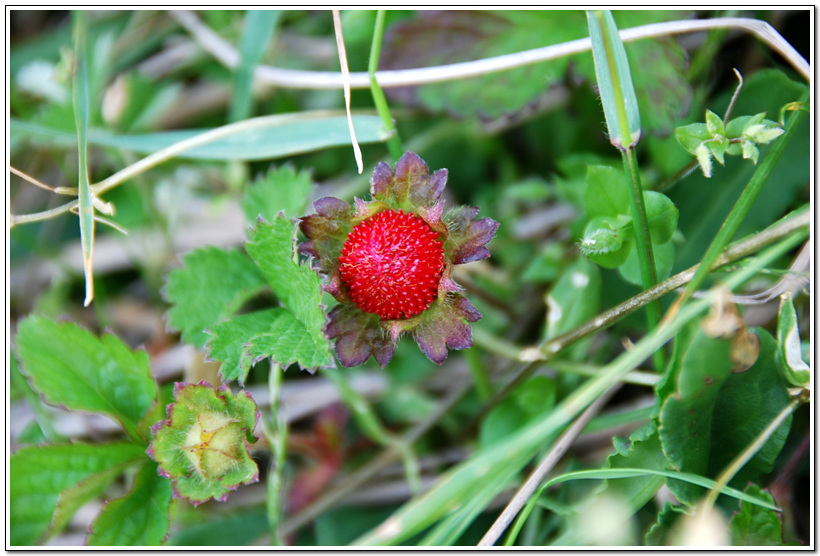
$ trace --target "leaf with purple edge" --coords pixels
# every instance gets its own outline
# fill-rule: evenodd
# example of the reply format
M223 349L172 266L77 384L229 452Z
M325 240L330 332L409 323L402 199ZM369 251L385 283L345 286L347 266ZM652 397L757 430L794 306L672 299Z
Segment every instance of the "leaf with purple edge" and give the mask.
M395 346L392 340L380 327L378 316L365 313L352 305L338 305L329 313L329 322L325 329L328 338L337 339L335 347L337 356L341 364L345 367L352 367L360 365L366 362L372 354L382 368L386 366L392 358Z
M474 220L480 210L476 207L463 206L452 209L444 218L448 225L450 236L447 243L452 245L453 264L462 264L484 259L490 256L490 252L485 246L494 236L500 224L490 218L485 218Z
M447 294L445 302L438 305L426 315L422 323L414 332L414 337L422 352L432 361L441 365L447 357L449 349L460 350L469 348L473 346L471 327L464 321L475 322L480 319L481 315L469 301L466 297L455 293Z

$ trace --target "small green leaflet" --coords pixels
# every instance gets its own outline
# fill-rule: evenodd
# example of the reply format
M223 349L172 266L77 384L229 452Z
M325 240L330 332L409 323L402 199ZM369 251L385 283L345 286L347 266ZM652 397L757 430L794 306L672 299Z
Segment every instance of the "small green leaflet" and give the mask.
M310 359L323 365L333 365L329 349L329 343L323 332L326 319L321 307L322 281L320 276L307 266L298 263L294 250L295 225L282 215L277 215L270 224L261 220L250 232L250 237L245 246L248 253L264 275L282 304L304 327L317 355ZM256 357L265 355L257 350ZM264 344L260 342L257 347L262 348Z
M241 201L242 208L248 222L252 224L260 217L269 222L273 221L280 211L284 213L286 217L293 218L303 214L311 195L313 188L313 183L309 173L305 171L298 172L291 166L284 166L277 169L272 169L265 175L258 178L246 188Z

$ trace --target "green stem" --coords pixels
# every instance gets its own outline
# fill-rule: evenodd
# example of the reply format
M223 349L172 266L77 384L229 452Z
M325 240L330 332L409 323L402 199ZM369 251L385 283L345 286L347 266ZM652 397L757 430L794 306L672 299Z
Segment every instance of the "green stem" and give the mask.
M378 10L377 12L368 68L368 72L372 97L378 113L381 117L387 131L393 132L387 142L391 154L394 160L398 160L404 152L402 144L391 115L387 101L382 89L377 80L376 76L385 21L385 10Z
M280 525L282 513L284 484L284 473L288 432L287 425L279 413L279 404L283 371L279 364L271 363L268 383L271 403L270 407L271 415L269 422L262 421L263 429L270 445L272 454L267 484L267 514L271 537L271 545L284 546L280 531Z
M774 142L768 154L760 164L721 227L704 256L698 269L684 292L676 302L671 314L691 298L694 292L701 287L724 248L735 234L775 168L805 114L803 111L795 111L789 119L784 135ZM808 87L799 102L808 102L810 97L810 90Z

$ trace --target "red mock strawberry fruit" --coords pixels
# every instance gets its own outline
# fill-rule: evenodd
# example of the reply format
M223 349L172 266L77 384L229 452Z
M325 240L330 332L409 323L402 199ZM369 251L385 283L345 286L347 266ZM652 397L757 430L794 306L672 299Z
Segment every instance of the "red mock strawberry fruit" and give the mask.
M340 302L330 312L325 332L335 342L337 356L343 367L362 365L372 355L383 368L391 360L399 335L411 332L426 357L439 364L446 360L448 349L464 349L472 346L471 329L467 323L479 320L481 315L462 293L462 288L451 279L452 266L482 259L491 255L486 247L498 228L498 223L489 218L475 220L479 209L472 207L457 207L444 214L442 195L447 178L447 170L439 170L431 174L422 159L410 151L399 159L394 170L382 162L375 168L371 181L372 201L356 199L353 206L334 197L324 197L313 203L317 213L301 218L300 228L308 240L299 246L301 252L312 256L317 270L330 278L323 288Z

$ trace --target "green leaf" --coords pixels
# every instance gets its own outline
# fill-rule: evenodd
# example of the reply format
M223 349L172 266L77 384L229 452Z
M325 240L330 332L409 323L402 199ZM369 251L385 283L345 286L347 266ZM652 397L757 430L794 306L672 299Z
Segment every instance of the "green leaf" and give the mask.
M589 166L587 170L587 185L584 195L584 205L589 216L615 217L619 215L630 215L630 206L629 201L630 189L629 184L623 170L607 166Z
M169 526L169 517L168 512L172 494L170 480L158 475L156 464L147 460L137 472L131 490L125 495L108 503L92 524L85 543L90 546L157 546L167 537Z
M722 119L711 110L707 110L705 116L706 128L708 132L712 137L725 136L726 132Z
M661 447L660 440L655 423L649 423L630 435L626 448L626 453L622 453L618 450L607 458L607 466L611 469L623 468L666 469L667 463ZM656 475L643 476L607 482L607 489L616 492L627 504L633 513L638 510L651 500L664 483L664 477Z
M22 373L28 377L33 388L41 394L47 403L71 410L105 414L117 420L132 438L142 441L138 425L143 416L151 407L157 394L157 386L151 372L148 356L143 350L132 351L113 335L104 333L100 339L71 322L55 323L43 317L30 316L19 324L16 340Z
M686 512L686 506L676 505L666 502L662 510L658 513L655 521L645 535L645 544L648 546L668 546L670 535L679 517Z
M679 212L672 201L668 197L662 193L653 191L645 191L644 196L647 218L651 235L653 246L663 244L669 241L677 228Z
M250 237L245 246L248 253L257 265L286 309L303 325L317 355L313 362L320 362L318 366L331 365L333 361L329 350L329 342L323 332L326 320L321 304L321 277L309 267L298 263L294 251L295 225L280 214L270 224L261 220L250 233Z
M600 273L596 266L583 258L579 258L566 269L550 290L546 298L548 310L547 319L546 338L551 339L572 329L588 320L597 313L601 294L601 278Z
M33 545L42 539L46 533L61 494L98 474L108 477L107 470L122 465L127 465L145 458L145 447L133 443L118 442L116 443L91 445L79 444L36 446L22 448L10 457L9 506L10 544L16 546ZM68 516L63 516L57 525L64 524Z
M182 337L185 342L200 348L204 346L208 338L205 330L220 320L238 311L245 302L266 287L265 279L250 259L242 252L234 249L226 250L213 247L195 249L182 258L183 267L169 272L164 292L166 299L173 304L167 315L169 325L182 332Z
M208 341L209 357L215 360L223 362L220 373L224 381L236 380L243 384L252 365L260 358L271 357L284 368L293 363L298 363L302 369L314 369L327 363L325 355L317 349L304 325L285 309L275 308L237 316L216 324L209 331L213 337Z
M780 516L776 511L740 501L740 511L733 515L730 524L731 539L734 546L783 546L782 522ZM752 483L747 486L744 492L757 498L764 499L774 506L774 499L769 493Z
M658 280L663 280L667 278L671 275L671 270L674 264L676 249L672 241L659 245L653 245L653 253ZM627 259L617 268L620 274L626 281L642 288L642 281L640 267L640 263L636 249L630 250Z
M551 409L554 404L556 394L554 381L548 377L538 376L531 378L516 388L509 397L492 409L481 422L479 433L479 443L482 448L487 448L506 439L509 435L530 423L540 415Z
M287 218L293 218L301 216L304 212L313 190L313 183L309 173L305 171L298 172L291 166L287 165L277 169L271 168L265 176L257 178L254 183L246 188L242 198L241 205L244 213L249 223L254 223L260 215L267 222L272 222L281 210Z
M311 152L330 147L350 145L350 135L346 116L321 111L280 114L246 120L232 133L222 138L185 151L178 158L205 160L267 160ZM209 131L209 129L179 130L155 133L117 135L104 130L89 129L88 142L93 145L123 149L142 154L150 154ZM56 146L73 146L77 144L75 135L62 130L10 119L10 136L17 140L28 138ZM359 115L353 117L358 142L362 144L386 141L388 137L379 116Z
M786 291L781 297L777 329L778 347L777 357L780 369L786 379L793 387L808 387L811 380L811 370L802 357L800 337L797 324L797 318L791 293Z
M676 138L683 148L692 154L696 154L698 147L705 141L712 137L704 123L694 123L676 128L675 132Z
M662 445L670 464L681 471L715 477L758 436L789 402L788 392L781 382L775 366L775 342L765 330L755 330L760 342L760 352L755 365L743 372L732 372L735 364L732 360L733 340L710 338L700 329L694 336L681 362L675 389L663 402L659 419L659 428ZM782 448L790 426L789 418L735 477L731 484L739 485L754 479L762 472L771 471L775 458ZM670 480L668 486L683 503L694 504L703 492Z

